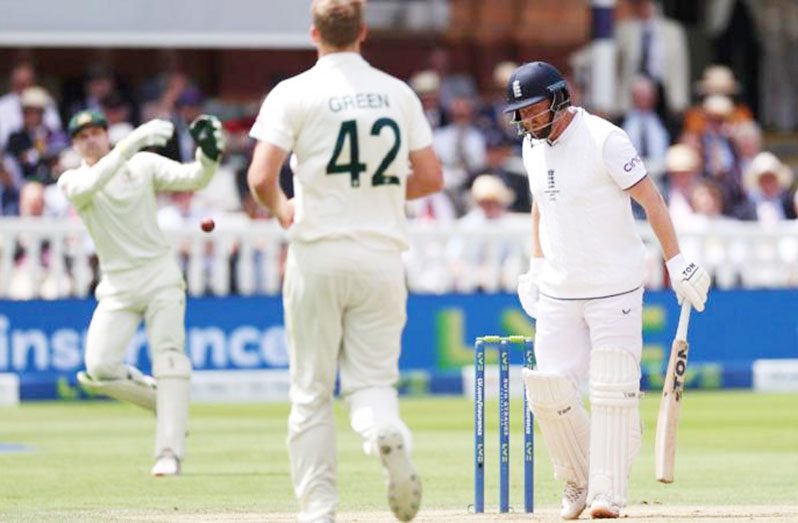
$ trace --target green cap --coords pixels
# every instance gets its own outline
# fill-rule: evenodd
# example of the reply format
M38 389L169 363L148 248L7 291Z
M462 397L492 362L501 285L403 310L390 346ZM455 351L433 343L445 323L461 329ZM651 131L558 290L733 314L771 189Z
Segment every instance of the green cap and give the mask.
M98 126L107 129L108 125L106 117L101 111L95 110L84 110L73 115L68 124L68 133L70 137L74 137L80 131L89 126Z

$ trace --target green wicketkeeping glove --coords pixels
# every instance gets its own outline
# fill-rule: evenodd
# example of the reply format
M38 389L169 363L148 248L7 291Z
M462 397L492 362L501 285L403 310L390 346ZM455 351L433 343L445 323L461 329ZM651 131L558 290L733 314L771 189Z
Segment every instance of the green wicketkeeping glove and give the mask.
M225 145L225 141L220 120L215 116L203 114L196 118L189 126L189 131L191 135L204 155L213 161L218 162L223 152Z

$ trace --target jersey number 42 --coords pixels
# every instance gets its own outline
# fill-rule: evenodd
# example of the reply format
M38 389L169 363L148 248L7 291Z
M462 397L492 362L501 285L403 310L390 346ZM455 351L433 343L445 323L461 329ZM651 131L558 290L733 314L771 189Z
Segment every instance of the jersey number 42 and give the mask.
M349 173L352 187L360 187L360 175L368 169L365 163L360 163L359 150L359 145L356 120L348 120L341 123L332 156L327 164L326 173L331 174ZM371 186L390 185L400 185L400 177L384 174L397 156L401 143L401 136L398 124L392 119L384 117L375 121L370 130L372 136L379 136L385 127L389 128L394 134L394 143L383 158L377 169L371 177ZM349 163L338 163L348 137L349 148Z

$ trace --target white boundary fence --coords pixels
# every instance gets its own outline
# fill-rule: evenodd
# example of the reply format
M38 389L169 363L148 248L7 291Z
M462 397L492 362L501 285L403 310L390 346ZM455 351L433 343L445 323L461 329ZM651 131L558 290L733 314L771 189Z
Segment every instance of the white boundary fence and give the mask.
M459 226L417 222L410 224L411 249L405 255L408 285L411 292L448 293L515 291L516 277L527 269L530 247L530 221L528 216L513 216L497 226L465 229ZM96 276L92 244L79 220L0 218L0 298L14 299L82 297L89 295ZM220 224L211 235L197 229L168 231L181 257L190 295L279 294L285 255L285 235L274 221L253 221L248 223ZM718 288L775 288L798 287L798 220L765 229L757 223L723 222L678 232L686 256L703 264L712 275ZM648 225L642 222L638 228L647 248L647 288L658 289L664 284L664 270L658 245Z

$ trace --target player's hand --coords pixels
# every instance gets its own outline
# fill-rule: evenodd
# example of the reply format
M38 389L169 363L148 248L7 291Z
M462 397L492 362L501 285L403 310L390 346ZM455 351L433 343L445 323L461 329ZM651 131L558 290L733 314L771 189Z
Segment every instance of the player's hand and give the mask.
M295 209L294 202L293 198L285 201L279 210L276 216L281 226L285 229L290 228L293 223L294 219Z
M537 283L540 271L544 262L544 258L536 258L534 257L530 259L530 266L529 271L518 278L518 285L517 289L520 302L524 310L531 318L537 318L537 309L539 298L539 291Z
M196 118L189 126L189 132L204 155L215 162L218 162L225 148L225 140L220 120L215 116L203 114Z
M693 262L686 262L681 254L678 254L666 262L666 263L672 286L677 296L679 305L686 299L696 311L701 312L704 310L710 284L710 276L704 268Z
M141 149L149 147L160 147L164 146L174 133L174 126L171 122L164 120L156 119L145 123L136 128L127 136L118 142L116 148L122 156L128 159Z

